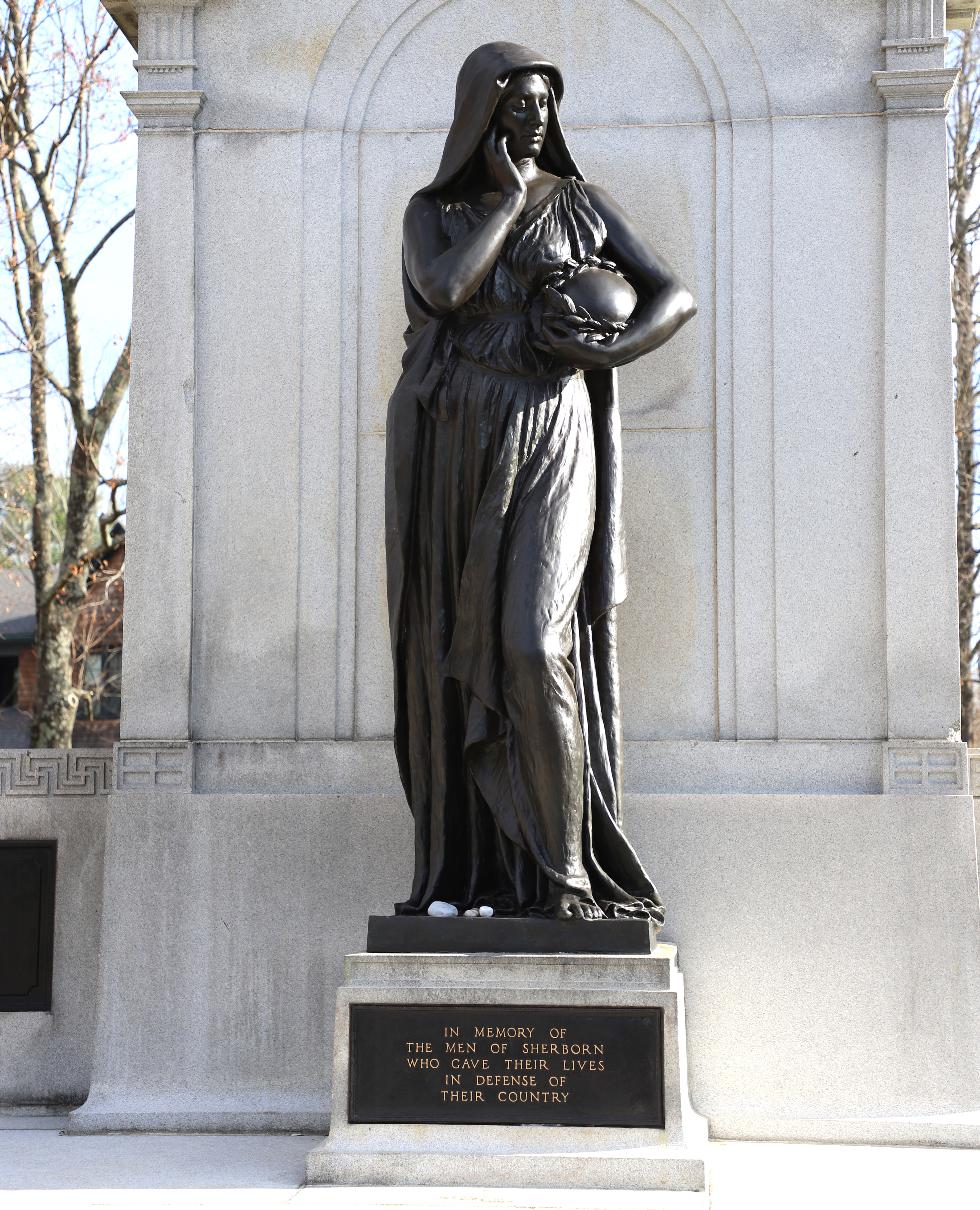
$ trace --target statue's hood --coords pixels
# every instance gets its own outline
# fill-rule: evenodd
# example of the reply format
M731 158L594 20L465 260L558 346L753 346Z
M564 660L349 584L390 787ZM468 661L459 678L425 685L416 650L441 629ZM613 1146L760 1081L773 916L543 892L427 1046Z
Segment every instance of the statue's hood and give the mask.
M437 193L460 175L477 152L511 76L518 71L537 70L549 80L553 98L544 144L538 161L541 167L557 176L584 179L567 148L557 112L563 95L563 79L557 66L526 47L512 43L499 41L485 44L473 51L464 61L457 80L454 116L445 144L441 162L435 178L418 193Z

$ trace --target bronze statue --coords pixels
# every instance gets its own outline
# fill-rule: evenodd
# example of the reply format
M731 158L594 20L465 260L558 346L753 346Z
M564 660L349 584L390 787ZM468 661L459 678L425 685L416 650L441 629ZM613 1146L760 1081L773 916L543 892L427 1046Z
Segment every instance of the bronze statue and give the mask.
M395 744L403 786L415 818L415 878L410 898L395 911L421 914L437 899L467 910L488 904L499 914L589 918L635 916L663 923L663 903L621 828L621 745L614 609L626 597L621 512L621 442L614 369L665 343L696 311L692 297L605 190L584 181L566 146L557 114L564 86L558 67L519 45L496 41L468 56L458 77L454 118L435 179L411 198L403 222L403 281L409 321L402 375L388 408L386 510L389 609L395 680Z

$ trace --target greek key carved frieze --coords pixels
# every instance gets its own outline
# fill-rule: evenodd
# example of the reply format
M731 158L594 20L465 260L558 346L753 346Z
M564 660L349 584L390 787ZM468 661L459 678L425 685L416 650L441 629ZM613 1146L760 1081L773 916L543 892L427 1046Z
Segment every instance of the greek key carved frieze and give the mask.
M38 751L23 750L0 752L0 797L30 797L35 798L61 796L79 797L107 794L112 782L113 757L111 752L84 750Z
M968 794L969 781L967 745L960 742L937 743L912 742L904 744L890 744L885 747L884 793L939 794Z
M116 746L115 787L117 791L145 789L180 790L191 788L192 753L190 743L155 744L123 743Z

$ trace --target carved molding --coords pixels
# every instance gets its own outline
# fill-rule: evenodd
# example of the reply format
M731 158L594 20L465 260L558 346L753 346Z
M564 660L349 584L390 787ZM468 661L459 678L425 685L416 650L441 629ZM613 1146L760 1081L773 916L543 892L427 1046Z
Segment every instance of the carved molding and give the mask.
M139 29L139 18L141 13L158 14L166 16L167 10L180 9L192 9L201 5L205 0L102 0L103 5L133 47L138 50L141 39L152 35ZM144 51L149 49L144 43ZM147 57L153 57L151 52Z
M980 4L975 0L946 0L946 28L951 29L968 29L972 23L977 12L980 8Z
M172 129L191 128L205 98L204 92L192 90L141 90L120 93L138 120L139 129L166 128Z
M189 90L193 88L195 63L194 56L194 3L181 2L172 4L161 3L139 4L139 42L141 49L136 65L141 90L148 84L151 89Z
M888 72L906 72L910 69L943 69L947 40L945 34L945 16L943 0L889 0L887 11L886 36L881 45L885 52L885 65Z
M881 44L887 55L894 53L899 56L906 55L913 55L944 54L947 43L947 38L929 38L925 39L914 39L905 41L884 39Z
M135 790L187 791L192 787L193 746L190 742L124 741L116 746L115 755L105 750L0 750L0 798L90 797L104 795L114 786L120 792ZM970 792L971 782L980 782L980 749L970 750L961 742L908 741L884 745L883 789L885 793L930 794L962 794ZM337 744L312 745L280 743L255 746L283 748L282 758L290 766L296 761L307 779L311 747L338 748ZM345 759L340 770L330 763L331 784L346 782L353 775ZM384 791L371 779L372 792L394 792L395 781L379 777L377 782L385 781ZM234 791L266 789L266 785L240 785L232 779ZM289 787L294 793L311 789L305 783ZM216 791L220 788L206 780L206 789ZM280 782L282 769L276 769L275 784ZM359 777L367 774L356 761ZM367 744L373 758L377 745ZM313 778L317 790L322 789L319 779ZM214 743L215 748L230 747Z
M920 39L943 38L945 7L943 0L888 0L886 16L886 37L895 41Z
M0 798L89 797L106 794L112 785L113 754L105 750L70 749L66 750L28 750L0 752Z
M115 747L115 788L117 792L148 789L176 791L190 790L192 786L192 746L189 742L137 741L124 741Z
M969 793L969 756L966 744L958 741L941 742L921 741L908 741L884 745L884 793L933 794L949 795Z
M969 783L971 792L975 796L980 793L980 748L973 748L969 750Z
M904 114L945 112L949 94L955 83L958 71L941 67L936 68L878 71L872 73L872 79L884 101L887 113Z
M173 3L163 3L156 1L138 4L141 57L149 61L193 60L194 51L194 8L198 6L190 0L177 0Z
M139 123L140 130L156 128L191 128L205 98L203 93L194 89L195 62L194 53L194 11L204 0L129 0L126 4L110 5L110 11L117 21L128 20L127 35L140 50L140 56L135 63L139 80L139 91L122 94ZM138 19L138 39L132 36L132 18Z

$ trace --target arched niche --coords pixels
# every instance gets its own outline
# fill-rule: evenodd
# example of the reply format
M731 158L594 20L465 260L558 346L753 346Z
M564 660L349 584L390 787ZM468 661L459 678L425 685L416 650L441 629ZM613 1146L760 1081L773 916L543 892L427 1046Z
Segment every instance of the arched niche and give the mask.
M307 614L327 610L336 647L335 699L306 732L370 738L390 730L390 684L383 574L383 438L386 400L397 376L403 318L399 279L401 215L409 195L434 172L452 107L455 73L466 52L491 37L526 42L559 61L567 83L562 115L570 144L587 175L611 188L697 290L702 314L662 358L650 357L621 376L627 465L627 522L634 549L630 601L622 612L624 711L628 739L719 739L738 734L735 613L738 543L752 542L754 591L771 558L772 538L742 504L751 535L740 523L737 475L772 483L771 222L752 223L751 268L736 264L749 250L739 235L739 205L771 213L771 135L765 83L751 45L727 4L714 4L698 24L668 0L609 0L583 8L573 0L545 4L533 13L518 4L495 5L492 31L479 0L361 1L346 16L321 64L308 106L305 140L304 259L310 273L304 308L303 443L331 449L335 484L319 471L334 508L328 526L337 538L338 562L305 585ZM744 467L736 468L735 413L741 390L747 422L762 441L744 446ZM747 651L765 660L772 619L763 603ZM323 530L315 505L302 522L304 550ZM764 335L737 354L739 326Z
M506 37L540 46L571 73L580 61L609 62L609 84L621 78L624 61L639 55L636 42L615 37L624 26L622 11L634 7L662 26L691 62L715 120L767 117L770 105L762 72L750 39L727 0L697 6L661 0L626 0L600 7L575 0L552 0L531 13L527 6L495 5L492 30L488 28L486 9L474 4L472 21L463 0L358 0L341 23L320 65L307 106L306 127L311 130L360 130L372 92L383 69L407 41L436 14L467 39L458 45L429 39L438 78L448 76L451 100L453 65L446 62L446 50L457 56L483 41ZM430 74L426 91L438 90L438 82ZM645 42L641 54L648 58Z

